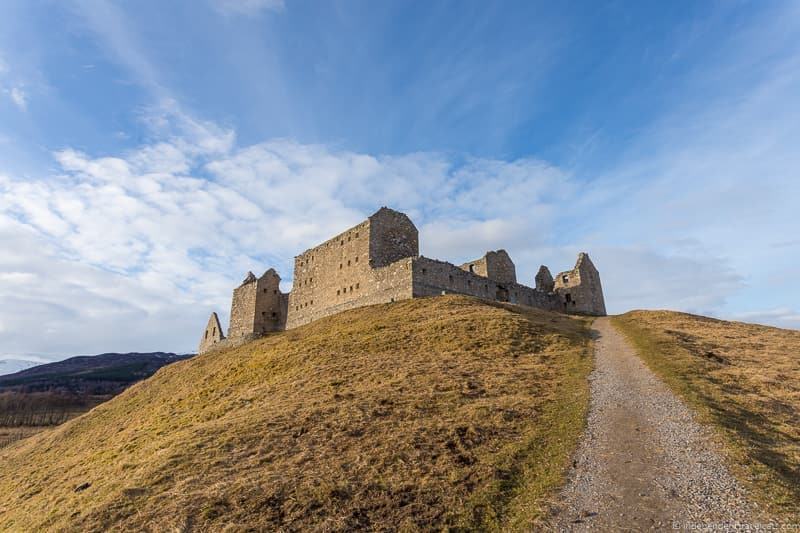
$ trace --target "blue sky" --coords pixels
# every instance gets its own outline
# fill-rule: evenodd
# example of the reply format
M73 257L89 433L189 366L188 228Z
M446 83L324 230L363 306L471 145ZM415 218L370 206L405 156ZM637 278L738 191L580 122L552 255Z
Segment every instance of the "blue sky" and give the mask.
M409 212L420 229L422 254L458 262L502 246L511 253L522 281L530 283L540 263L558 272L572 266L578 251L587 250L602 273L608 309L666 308L795 328L800 327L799 285L800 230L800 6L795 2L442 2L297 2L290 0L200 0L188 2L8 1L0 3L0 319L0 356L52 358L79 353L139 350L192 351L211 309L226 321L231 288L247 273L276 266L290 289L292 256L387 205Z

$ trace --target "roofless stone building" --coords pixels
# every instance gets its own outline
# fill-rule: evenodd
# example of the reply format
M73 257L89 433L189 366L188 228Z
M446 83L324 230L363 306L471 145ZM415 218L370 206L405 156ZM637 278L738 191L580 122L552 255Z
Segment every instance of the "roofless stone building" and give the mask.
M295 257L292 292L282 293L279 286L280 276L271 267L258 279L251 271L240 286L234 289L227 339L223 336L216 313L212 313L200 344L199 352L241 343L268 333L293 328L348 309L406 299L455 293L555 311L593 315L606 315L599 274L586 253L579 254L575 267L553 278L547 267L541 265L533 288L517 282L515 265L505 250L489 251L482 257L459 266L419 255L418 230L406 214L383 207L365 221Z

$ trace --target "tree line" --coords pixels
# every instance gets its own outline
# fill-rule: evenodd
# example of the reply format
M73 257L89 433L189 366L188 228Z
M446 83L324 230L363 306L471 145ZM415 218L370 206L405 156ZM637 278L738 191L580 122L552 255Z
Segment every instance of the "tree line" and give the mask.
M87 411L104 399L52 391L25 393L13 391L0 392L0 426L10 427L58 425L75 416Z

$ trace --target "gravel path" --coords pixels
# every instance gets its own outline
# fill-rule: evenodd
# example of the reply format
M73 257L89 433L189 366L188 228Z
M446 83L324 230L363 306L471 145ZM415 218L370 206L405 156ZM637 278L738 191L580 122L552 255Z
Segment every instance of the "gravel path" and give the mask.
M694 421L691 413L643 363L624 337L613 328L608 318L600 318L593 324L597 336L595 369L591 375L591 403L587 430L576 454L571 477L561 496L550 527L563 531L626 531L688 529L698 530L700 524L716 524L715 531L733 529L735 524L752 523L757 514L756 506L749 502L743 489L726 468L707 430Z

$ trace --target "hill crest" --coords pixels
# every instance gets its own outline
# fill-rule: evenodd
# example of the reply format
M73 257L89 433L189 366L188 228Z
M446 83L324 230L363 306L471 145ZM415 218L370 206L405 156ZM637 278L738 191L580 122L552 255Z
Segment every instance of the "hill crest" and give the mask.
M541 311L487 303L465 297L449 296L379 305L350 311L224 352L213 352L168 366L92 411L59 427L0 450L0 489L7 497L0 504L0 529L74 529L141 528L149 524L204 531L230 527L308 529L485 527L532 520L541 509L533 504L558 485L582 426L588 400L585 378L591 365L587 320Z

